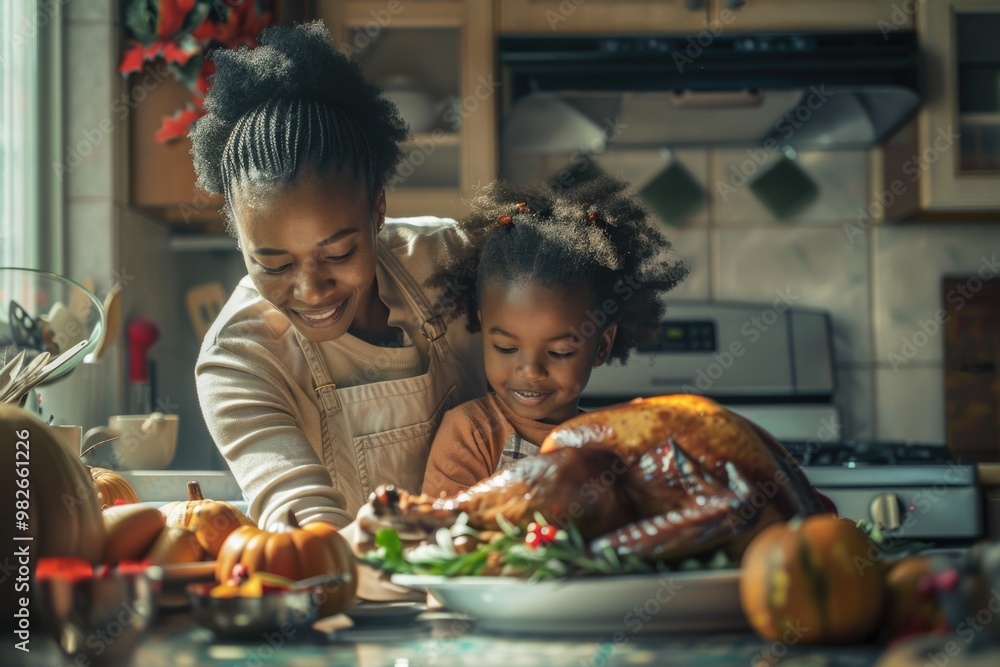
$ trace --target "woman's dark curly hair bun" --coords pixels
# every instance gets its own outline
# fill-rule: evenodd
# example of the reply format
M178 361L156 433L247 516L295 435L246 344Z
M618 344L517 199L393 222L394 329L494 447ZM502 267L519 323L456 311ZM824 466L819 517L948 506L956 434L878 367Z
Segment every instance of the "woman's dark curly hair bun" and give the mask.
M373 191L388 181L402 156L398 144L407 137L407 128L394 105L381 95L380 89L365 78L359 66L335 48L330 35L321 20L296 26L273 26L262 32L257 47L215 51L213 56L217 69L205 101L206 114L196 122L190 134L198 186L212 193L226 194L236 182L289 183L303 168L350 167Z

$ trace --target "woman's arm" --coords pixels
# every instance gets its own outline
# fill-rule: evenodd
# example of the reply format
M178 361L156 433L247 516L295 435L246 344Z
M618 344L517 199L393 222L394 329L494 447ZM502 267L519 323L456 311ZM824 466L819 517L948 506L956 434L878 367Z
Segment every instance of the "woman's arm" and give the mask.
M219 345L214 345L203 349L196 370L196 383L203 414L210 433L249 502L248 514L262 527L292 510L300 524L316 521L324 521L339 527L346 526L354 517L346 511L345 496L334 488L330 474L303 430L293 391L282 378L275 359L262 350L248 359L244 351L238 354Z

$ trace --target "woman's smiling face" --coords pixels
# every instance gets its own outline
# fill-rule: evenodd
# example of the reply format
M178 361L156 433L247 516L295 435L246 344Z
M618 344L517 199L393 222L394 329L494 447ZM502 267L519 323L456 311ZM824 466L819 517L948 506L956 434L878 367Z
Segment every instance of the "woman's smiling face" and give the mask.
M479 316L482 325L485 367L488 380L497 395L515 414L528 419L557 424L578 414L578 400L589 379L592 369L606 362L616 332L616 325L611 325L589 337L580 333L590 321L586 310L594 308L589 290L573 291L533 283L513 284L493 280L483 286Z
M286 188L272 195L256 199L236 193L230 202L236 222L240 245L248 272L259 294L287 317L309 341L322 342L336 339L353 327L363 331L378 325L369 321L375 302L376 234L384 218L385 204L384 194L380 192L373 207L366 187L344 172L334 172L321 177L306 174Z

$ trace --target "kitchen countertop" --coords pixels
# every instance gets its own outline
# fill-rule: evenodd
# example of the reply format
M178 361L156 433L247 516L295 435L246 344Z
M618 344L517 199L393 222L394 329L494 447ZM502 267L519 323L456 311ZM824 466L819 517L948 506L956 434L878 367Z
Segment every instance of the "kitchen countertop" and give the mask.
M207 499L234 501L243 501L242 491L230 471L204 470L138 470L136 471L119 471L132 485L141 501L161 503L175 501L186 500L188 496L187 485L188 481L197 481L201 488L203 497Z
M240 643L215 641L210 632L194 625L189 613L174 612L161 618L153 632L139 647L132 662L136 667L281 664L290 667L399 667L467 665L506 667L552 666L601 667L616 665L635 665L701 667L762 667L779 663L801 667L866 667L876 663L883 650L873 645L828 648L787 648L760 639L751 634L715 634L675 636L632 636L616 646L609 636L529 638L479 634L463 618L447 614L429 614L411 625L353 628L329 636L319 635L291 644L276 633L270 643L265 640ZM24 655L14 663L28 667L63 667L67 662L50 639L39 637L26 661ZM6 652L0 652L0 659L8 657Z

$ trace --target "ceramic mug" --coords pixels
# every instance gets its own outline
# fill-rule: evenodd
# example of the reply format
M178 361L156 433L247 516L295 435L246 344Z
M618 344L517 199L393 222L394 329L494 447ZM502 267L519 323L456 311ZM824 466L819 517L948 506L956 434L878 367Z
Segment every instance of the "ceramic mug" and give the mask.
M84 450L104 440L114 438L113 442L98 448L88 455L87 462L115 469L140 470L152 470L165 468L172 460L176 450L179 422L179 417L156 412L148 415L116 415L109 418L107 426L90 429L84 438Z
M55 433L73 456L79 456L81 453L81 449L83 437L83 431L81 426L71 425L50 425L50 427Z

